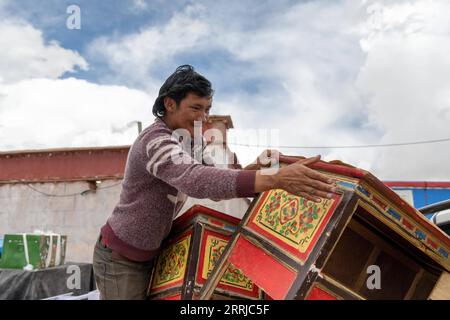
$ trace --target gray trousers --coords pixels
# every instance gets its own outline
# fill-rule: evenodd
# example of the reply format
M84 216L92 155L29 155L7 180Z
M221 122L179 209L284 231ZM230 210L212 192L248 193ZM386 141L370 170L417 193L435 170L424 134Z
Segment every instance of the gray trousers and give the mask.
M153 260L148 262L138 262L132 261L118 254L102 244L99 237L94 248L93 263L94 274L98 290L100 291L100 300L142 300L146 299L153 265Z

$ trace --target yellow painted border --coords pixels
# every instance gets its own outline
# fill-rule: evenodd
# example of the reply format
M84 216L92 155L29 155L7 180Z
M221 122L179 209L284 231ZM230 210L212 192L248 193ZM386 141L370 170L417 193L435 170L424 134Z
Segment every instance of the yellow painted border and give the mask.
M183 257L184 262L181 268L178 276L171 280L165 282L161 282L156 276L156 272L155 272L152 286L151 290L157 290L164 287L164 288L169 286L182 280L183 282L187 266L189 250L190 248L191 234L190 234L175 242L163 251L158 258L157 263L154 270L158 270L157 269L164 253L168 251L165 251L171 249L176 245L181 243L185 245L186 251Z

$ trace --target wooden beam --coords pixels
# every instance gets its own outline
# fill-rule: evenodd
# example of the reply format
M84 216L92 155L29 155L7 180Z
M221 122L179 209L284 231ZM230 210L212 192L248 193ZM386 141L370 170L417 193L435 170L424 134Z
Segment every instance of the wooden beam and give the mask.
M416 275L413 281L404 298L404 300L410 300L413 296L416 290L418 284L422 278L424 274L424 269L421 269Z

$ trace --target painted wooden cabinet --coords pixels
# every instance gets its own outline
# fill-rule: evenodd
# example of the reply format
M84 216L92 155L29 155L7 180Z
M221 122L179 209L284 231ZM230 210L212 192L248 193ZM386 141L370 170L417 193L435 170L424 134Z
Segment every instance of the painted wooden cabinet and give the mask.
M150 299L181 299L185 300L198 299L198 295L201 289L219 258L240 221L239 219L199 205L195 205L174 221L171 233L163 245L162 251L157 259L152 275L152 279L148 292ZM238 269L229 264L223 275L212 294L211 299L261 299L262 291Z
M271 190L260 194L252 203L233 235L200 294L200 299L209 299L215 291L221 278L231 264L240 270L272 299L433 299L432 292L440 292L439 298L446 297L444 288L448 288L450 238L369 172L338 162L321 162L312 165L316 169L337 181L340 192L331 199L324 199L318 204L280 190ZM298 161L297 157L280 157L283 166Z

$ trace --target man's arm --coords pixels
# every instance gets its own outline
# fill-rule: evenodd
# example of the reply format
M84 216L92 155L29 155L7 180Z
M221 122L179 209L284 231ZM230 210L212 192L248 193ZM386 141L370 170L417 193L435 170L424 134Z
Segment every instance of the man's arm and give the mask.
M302 196L312 201L320 201L319 197L326 198L331 197L331 193L336 191L333 180L307 166L320 160L320 156L301 160L288 166L277 169L276 173L270 174L266 171L222 169L203 165L194 159L182 149L177 139L172 139L171 132L161 129L153 134L146 145L146 150L148 158L147 169L149 173L162 180L191 197L200 198L228 199L239 197L252 197L256 193L276 188L283 189L293 194Z
M247 171L241 170L223 169L204 165L193 158L184 150L176 137L172 137L172 132L165 128L156 128L149 132L144 142L147 161L146 168L149 173L180 191L192 197L197 198L229 199L239 197L250 197L254 196L254 187L256 171Z

